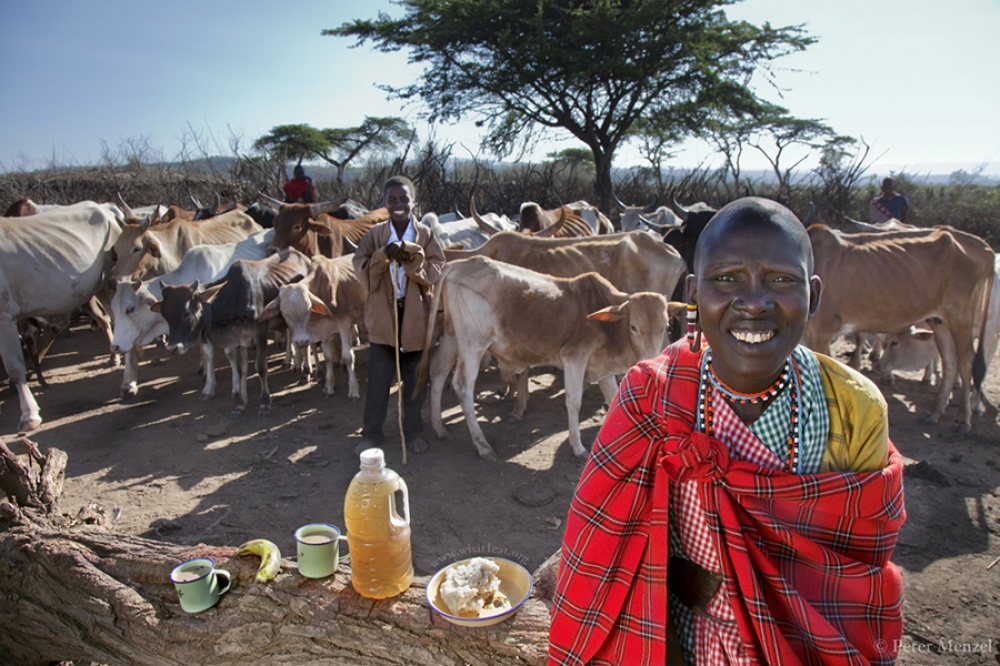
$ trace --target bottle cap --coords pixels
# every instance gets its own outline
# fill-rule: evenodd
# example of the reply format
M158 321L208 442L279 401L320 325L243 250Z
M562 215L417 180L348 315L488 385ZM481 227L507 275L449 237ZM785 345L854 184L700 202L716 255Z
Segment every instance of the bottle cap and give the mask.
M360 457L360 462L362 466L372 466L383 467L385 463L384 453L382 449L378 448L370 448L361 452Z

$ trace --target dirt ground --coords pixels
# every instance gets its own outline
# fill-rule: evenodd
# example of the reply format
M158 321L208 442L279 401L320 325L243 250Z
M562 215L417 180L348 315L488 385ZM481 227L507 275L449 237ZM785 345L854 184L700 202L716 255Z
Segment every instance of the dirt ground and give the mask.
M125 403L118 398L122 371L108 367L107 344L99 334L81 326L56 342L44 364L48 389L32 384L45 423L29 437L43 447L60 447L70 456L62 508L71 515L91 502L118 516L114 530L182 544L237 545L253 537L270 538L287 554L294 554L293 529L314 520L343 525L343 497L359 462L354 452L361 420L362 403L346 399L346 373L338 367L338 395L324 398L319 384L302 382L291 372L277 372L280 354L271 356L272 415L266 421L255 414L260 383L251 379L251 404L245 417L230 419L229 367L218 368L219 395L212 401L199 401L201 384L196 353L176 358L154 347L143 356L138 397ZM917 421L932 403L936 389L919 383L917 374L903 376L893 388L883 387L890 406L891 437L907 459L906 504L908 515L894 558L905 574L905 625L899 664L1000 664L1000 565L987 569L1000 554L1000 429L996 405L1000 403L1000 366L987 377L987 414L974 420L974 434L956 441L948 436L952 411L938 427L923 427ZM430 451L401 460L394 404L386 424L388 465L403 475L409 485L414 563L417 575L428 575L452 561L480 553L508 557L533 570L559 548L566 511L582 466L565 441L566 419L561 375L534 373L528 410L523 423L508 422L510 403L481 402L479 416L501 462L479 460L452 394L444 395L451 439L438 442L425 419ZM591 444L604 414L600 392L595 385L587 389L581 416L584 443ZM0 427L4 441L14 440L20 411L15 395L4 391ZM479 390L499 385L495 371L480 376ZM367 351L358 351L359 377L365 380Z

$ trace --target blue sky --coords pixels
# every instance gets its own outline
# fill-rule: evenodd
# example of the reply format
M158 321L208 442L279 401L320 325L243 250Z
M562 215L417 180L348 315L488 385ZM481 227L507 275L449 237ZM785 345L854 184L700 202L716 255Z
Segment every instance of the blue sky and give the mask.
M400 9L386 0L359 2L311 0L283 3L243 0L144 2L117 0L35 0L30 3L0 2L0 20L5 36L0 42L0 170L43 167L50 163L81 165L97 162L105 145L114 155L125 143L146 144L168 159L177 157L186 146L196 154L195 137L212 153L231 154L234 139L242 151L276 124L307 123L316 127L351 127L367 116L402 116L418 125L422 137L455 144L456 156L477 151L478 135L470 123L428 128L417 120L419 109L388 101L375 84L402 85L420 72L406 62L406 53L380 54L347 39L321 36L320 31L352 19L374 17L379 10L398 16ZM872 172L944 173L988 163L987 173L1000 174L1000 39L1000 2L996 0L790 2L783 0L746 0L728 7L730 17L782 25L803 24L819 41L804 52L778 61L781 92L760 91L799 117L821 119L837 131L871 144ZM676 156L674 166L690 166L715 159L707 147L690 143ZM541 146L537 160L548 151L582 145L567 138ZM750 154L743 168L760 168L764 161ZM637 159L635 151L623 150L618 163Z

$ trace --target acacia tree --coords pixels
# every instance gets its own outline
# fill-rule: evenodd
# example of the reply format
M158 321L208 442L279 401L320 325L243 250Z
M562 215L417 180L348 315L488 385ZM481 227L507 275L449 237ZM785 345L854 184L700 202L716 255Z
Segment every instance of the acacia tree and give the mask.
M791 198L791 180L793 170L808 157L808 153L794 156L791 164L782 164L782 159L788 155L787 150L795 145L811 150L823 149L831 138L835 137L835 132L828 126L816 119L800 119L789 116L786 109L779 107L773 107L773 111L762 118L759 123L762 130L756 138L747 142L762 154L770 165L778 180L778 200L788 204Z
M395 149L398 143L404 143L408 148L417 140L416 132L402 118L394 117L366 117L359 127L339 129L323 129L322 133L329 146L326 153L316 155L337 168L336 180L338 185L342 184L344 172L349 162L365 151L387 151Z
M254 148L268 152L274 157L278 165L278 179L279 185L284 183L286 178L285 167L289 161L294 160L299 164L308 157L326 154L330 147L330 143L321 131L307 124L277 125L267 134L257 139L254 143Z
M376 19L359 19L321 32L325 35L357 38L359 45L369 41L381 52L409 49L409 61L427 66L418 81L398 88L383 86L392 97L423 100L429 122L456 120L471 114L486 131L483 145L501 157L529 144L548 130L564 130L584 143L593 152L599 205L609 210L612 190L611 171L613 156L639 119L651 116L686 132L697 123L690 111L706 104L725 104L730 89L747 90L752 74L762 71L770 77L770 63L779 57L800 50L815 41L798 26L780 27L729 20L722 8L735 0L514 0L398 0L405 16L395 19L381 12Z

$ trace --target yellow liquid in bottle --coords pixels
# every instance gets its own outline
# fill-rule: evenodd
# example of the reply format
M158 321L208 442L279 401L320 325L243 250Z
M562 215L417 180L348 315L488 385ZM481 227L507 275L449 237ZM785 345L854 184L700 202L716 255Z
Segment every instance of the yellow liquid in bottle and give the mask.
M395 507L395 494L399 481L398 476L390 470L371 471L363 468L352 481L345 499L344 513L352 573L352 587L363 596L377 599L395 596L406 590L412 581L413 573L409 523L398 516Z

